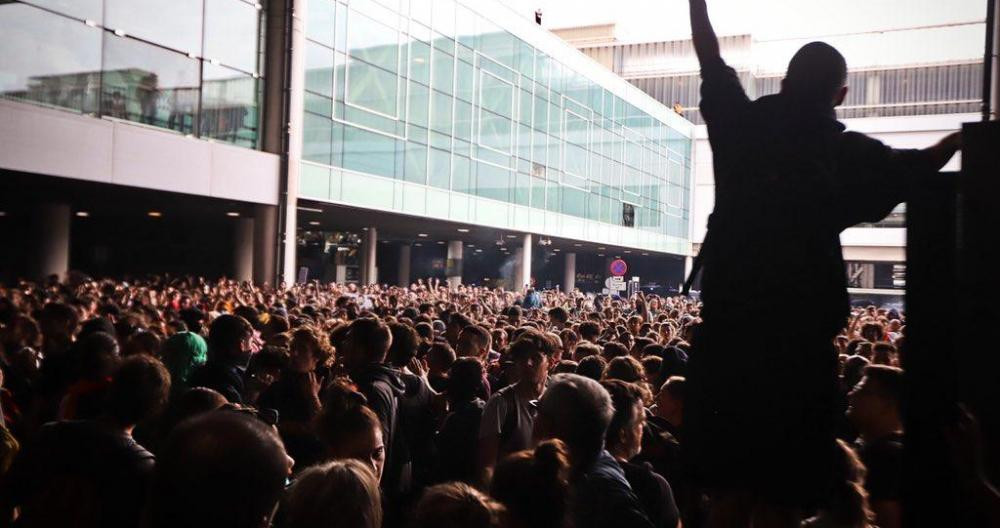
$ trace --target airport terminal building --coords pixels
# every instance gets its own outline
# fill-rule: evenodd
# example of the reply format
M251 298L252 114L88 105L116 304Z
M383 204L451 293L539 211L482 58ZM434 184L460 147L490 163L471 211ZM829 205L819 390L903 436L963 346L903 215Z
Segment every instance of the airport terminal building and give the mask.
M0 164L0 224L8 251L0 260L5 280L78 270L97 276L147 272L189 272L265 282L307 280L404 284L427 277L519 289L527 285L601 291L613 260L627 262L627 277L650 289L677 288L691 257L695 125L551 33L493 0L85 0L26 0L0 4Z

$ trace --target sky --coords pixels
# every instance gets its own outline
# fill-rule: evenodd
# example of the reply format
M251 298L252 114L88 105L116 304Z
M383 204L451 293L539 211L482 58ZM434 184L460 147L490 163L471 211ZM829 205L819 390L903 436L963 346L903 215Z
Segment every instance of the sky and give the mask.
M936 29L849 36L842 35L928 26L981 22L985 19L987 0L842 0L835 2L824 0L708 0L709 12L718 35L752 34L757 42L774 44L766 46L777 63L785 62L798 46L810 40L825 40L842 49L852 67L981 58L983 50L983 24ZM622 42L643 42L689 38L688 0L499 0L518 13L530 18L538 7L543 8L543 26L549 29L614 22L616 26L616 37Z

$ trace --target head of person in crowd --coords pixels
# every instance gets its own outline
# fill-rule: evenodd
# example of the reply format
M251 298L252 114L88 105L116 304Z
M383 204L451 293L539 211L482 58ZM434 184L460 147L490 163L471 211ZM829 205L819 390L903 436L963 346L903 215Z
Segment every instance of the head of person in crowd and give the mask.
M461 313L453 312L450 315L446 323L445 333L445 337L451 346L458 350L458 343L461 332L468 326L472 325L473 321Z
M599 382L604 376L604 372L607 367L607 362L601 355L590 355L580 359L576 372L576 374L592 379Z
M610 396L605 388L597 381L575 374L560 374L553 377L538 403L538 413L534 425L534 438L539 441L554 438L562 440L568 448L572 467L580 471L585 471L599 455L604 447L604 437L612 418L614 410Z
M451 405L474 400L482 391L485 368L482 362L475 358L469 357L464 357L456 360L451 367L447 387L446 395Z
M132 427L159 414L165 407L170 392L171 380L167 370L159 360L144 354L124 359L115 373L107 392L104 412L111 422L124 430L131 431Z
M874 344L872 348L872 355L871 362L877 365L898 366L896 346L887 342L881 341Z
M398 322L389 324L390 332L392 336L392 342L387 355L389 364L397 368L402 368L406 366L417 356L420 344L420 337L416 330L410 325Z
M315 433L325 446L327 459L353 459L361 462L371 469L377 479L381 479L385 462L386 448L383 441L382 428L379 419L368 406L364 395L358 392L345 381L337 381L327 388L322 410L315 420L314 427Z
M860 333L864 339L872 343L883 341L885 337L884 332L884 328L882 324L878 322L867 322L862 325Z
M833 476L831 489L824 499L815 516L805 521L802 526L816 527L825 526L867 528L874 525L875 517L869 506L868 494L864 487L866 469L856 453L848 444L838 439L835 446L831 446L835 452L831 459L833 463Z
M616 379L608 379L601 383L610 396L614 410L613 416L607 429L605 437L607 450L619 461L628 461L638 455L641 449L643 427L645 423L645 409L643 405L643 393L637 385Z
M222 408L228 403L225 397L217 391L204 387L195 387L174 392L174 396L170 398L169 406L165 412L162 436L164 437L170 433L176 425L194 417Z
M629 355L629 348L620 342L614 341L607 341L602 348L602 357L609 362L615 358L620 357L624 357Z
M551 370L551 374L568 373L576 373L580 364L575 361L565 359L558 362Z
M665 420L675 427L682 426L685 397L686 378L678 376L672 376L661 386L655 398L655 404L653 411L655 415Z
M854 355L848 357L845 361L842 375L843 385L848 391L854 388L861 380L867 367L870 363L868 359L858 355Z
M457 340L456 354L460 357L474 357L486 362L492 345L492 337L489 331L478 325L470 324L461 330Z
M642 358L641 362L644 382L654 387L658 386L662 384L661 369L663 360L662 357L655 355L649 355ZM651 345L655 347L659 345Z
M579 327L579 333L581 340L587 341L591 343L596 343L600 336L601 332L601 327L599 323L595 321L583 321Z
M79 313L69 305L64 303L51 302L44 305L37 317L42 340L42 346L47 353L57 353L66 352L75 335L79 322Z
M315 371L318 366L324 366L332 360L333 350L329 343L328 337L318 329L312 326L300 326L292 332L289 350L289 368L294 371L303 373Z
M847 66L844 57L834 47L819 41L809 43L801 47L790 60L786 75L781 84L781 93L792 98L802 105L819 110L826 110L840 105L845 99L847 92Z
M602 347L594 343L587 341L582 341L575 346L573 353L573 359L578 362L582 361L585 358L591 356L600 356L602 353Z
M502 328L494 328L491 332L492 341L494 349L499 351L503 350L507 347L509 343L508 338L508 334L506 330Z
M456 360L457 356L452 347L445 342L437 342L432 345L428 351L427 355L428 377L433 383L435 379L441 380L446 379L449 375L449 371Z
M210 325L208 339L208 356L211 361L242 366L246 366L255 350L253 328L247 320L239 316L224 314L217 317Z
M263 528L268 526L293 465L276 430L250 413L220 410L197 416L178 425L168 437L159 455L154 475L146 518L148 525L154 528L172 528L180 526L192 528Z
M162 360L170 373L172 381L177 389L186 387L189 378L194 370L206 362L208 346L204 339L198 334L186 331L176 333L165 340L161 349Z
M328 528L332 526L340 526L356 528L381 528L383 512L378 480L369 467L358 461L348 459L331 461L307 468L299 474L282 501L281 509L284 524L290 527L303 528Z
M546 381L551 360L556 350L556 346L546 334L535 330L528 330L521 333L515 341L509 346L508 355L515 367L515 375L519 382L525 382L537 387L543 386Z
M467 484L458 482L452 482L433 486L427 489L417 504L413 517L412 528L501 528L505 511L503 505Z
M643 371L642 364L632 356L620 356L613 359L609 362L604 374L605 379L615 379L624 381L630 383L635 383L643 381Z
M551 327L557 330L563 330L567 325L569 318L569 313L564 307L555 307L548 311L549 322Z
M554 439L541 442L534 449L513 453L498 463L493 475L489 494L505 506L510 528L559 528L567 525L567 511L569 495L569 461L568 452L562 441Z
M848 394L848 403L847 416L866 440L873 440L902 430L901 408L903 381L903 371L899 368L883 365L870 365L864 369L864 374L861 380Z
M76 377L80 380L95 381L109 379L117 368L121 360L120 349L117 341L113 336L103 332L94 332L79 340L74 345L74 358L76 362Z
M138 354L145 354L159 358L161 355L162 339L156 332L150 331L140 331L134 333L127 339L123 348L123 355L126 357Z
M378 319L365 317L353 320L348 327L344 339L342 356L344 365L350 370L381 364L385 362L389 349L392 343L392 335L390 329L385 323Z

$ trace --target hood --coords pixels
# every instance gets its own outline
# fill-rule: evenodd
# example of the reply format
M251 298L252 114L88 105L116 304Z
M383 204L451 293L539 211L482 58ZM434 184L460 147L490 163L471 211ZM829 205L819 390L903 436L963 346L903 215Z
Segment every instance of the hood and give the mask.
M382 382L389 386L391 390L399 396L406 394L406 385L402 378L401 373L397 370L382 364L366 366L351 372L350 376L353 381L360 385L368 385L377 382Z

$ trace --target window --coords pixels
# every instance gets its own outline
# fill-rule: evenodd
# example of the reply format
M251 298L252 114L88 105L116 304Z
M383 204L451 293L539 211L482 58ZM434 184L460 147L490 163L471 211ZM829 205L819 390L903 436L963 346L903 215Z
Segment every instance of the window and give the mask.
M255 6L239 0L205 0L205 19L204 54L206 58L216 60L225 65L250 73L258 73L258 26L259 12Z
M251 148L257 148L260 117L258 107L259 89L258 80L252 76L229 68L203 63L203 76L200 136L211 138Z
M203 4L202 0L105 0L104 26L110 29L123 31L127 34L186 53L202 56L202 38Z

